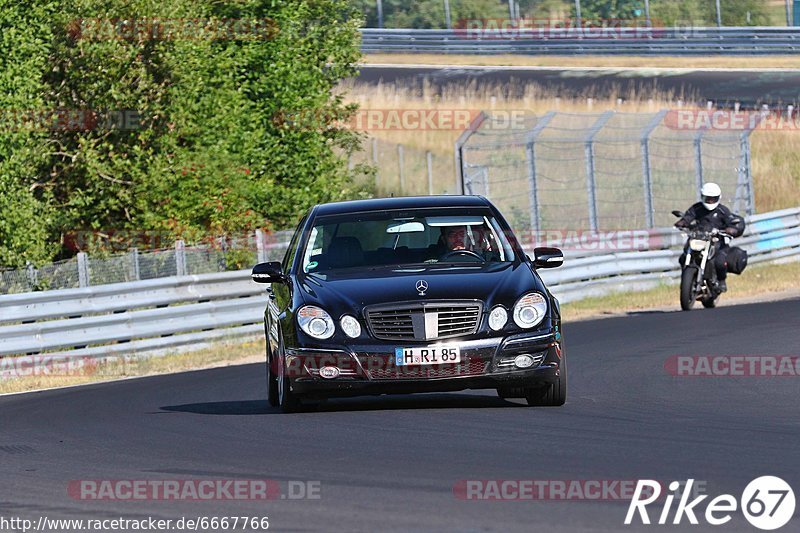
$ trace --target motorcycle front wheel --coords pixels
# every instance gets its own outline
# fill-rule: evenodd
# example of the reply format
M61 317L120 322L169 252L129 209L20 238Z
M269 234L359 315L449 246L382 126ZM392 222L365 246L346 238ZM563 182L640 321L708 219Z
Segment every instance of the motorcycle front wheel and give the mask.
M698 272L697 268L686 268L682 271L680 294L680 302L682 311L687 311L691 310L695 302L697 294L695 290Z

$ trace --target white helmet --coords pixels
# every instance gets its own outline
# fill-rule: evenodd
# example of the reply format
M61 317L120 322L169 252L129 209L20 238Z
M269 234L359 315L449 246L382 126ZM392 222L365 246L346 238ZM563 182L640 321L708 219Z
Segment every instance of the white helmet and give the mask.
M710 211L714 210L719 206L721 197L721 189L718 184L709 182L704 184L701 190L701 200L705 208Z

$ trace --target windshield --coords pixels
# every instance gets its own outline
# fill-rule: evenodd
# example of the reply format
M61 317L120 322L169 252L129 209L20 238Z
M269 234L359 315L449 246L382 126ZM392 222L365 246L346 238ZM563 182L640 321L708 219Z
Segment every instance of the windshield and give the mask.
M513 250L497 222L488 210L426 209L397 212L361 213L321 217L316 220L303 255L303 271L307 273L359 267L373 267L447 263L470 263L474 265L514 261Z

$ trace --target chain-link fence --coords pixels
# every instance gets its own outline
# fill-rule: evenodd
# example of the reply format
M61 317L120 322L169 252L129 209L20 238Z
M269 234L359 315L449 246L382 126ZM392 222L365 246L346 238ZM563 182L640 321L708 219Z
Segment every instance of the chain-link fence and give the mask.
M391 142L376 138L371 138L364 142L364 149L354 154L349 160L351 167L362 162L375 167L374 186L377 196L404 196L446 194L457 194L461 186L455 179L453 151L444 154L438 153Z
M94 258L84 252L71 259L35 267L31 265L23 269L0 271L0 294L21 293L35 291L65 289L185 275L193 275L228 271L251 267L258 262L282 260L292 231L282 231L268 234L259 230L242 238L234 239L226 238L196 246L188 246L182 241L177 241L172 248L167 249L140 251L134 248L127 252Z
M683 210L699 199L699 191L704 182L716 182L723 188L723 202L741 214L754 214L749 137L753 126L745 120L740 130L707 128L700 122L668 110L655 113L621 113L609 111L604 113L573 114L552 112L541 116L527 116L512 128L497 127L492 117L486 115L470 134L463 136L457 152L465 193L486 195L503 211L516 231L640 229L669 226L675 221L670 212L675 209Z

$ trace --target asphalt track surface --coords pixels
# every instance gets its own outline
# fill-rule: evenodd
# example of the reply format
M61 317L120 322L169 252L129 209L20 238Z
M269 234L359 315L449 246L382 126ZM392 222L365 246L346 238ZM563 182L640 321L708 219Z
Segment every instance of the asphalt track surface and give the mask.
M727 493L739 498L748 481L763 475L778 475L800 490L800 377L746 378L681 378L668 375L663 366L671 355L797 355L800 348L800 299L682 312L654 312L565 325L570 374L570 395L566 407L535 409L500 400L491 391L334 400L317 412L283 415L266 405L262 365L238 366L0 398L0 517L100 518L153 516L163 518L234 515L269 516L272 531L756 531L738 512L725 527L697 526L623 526L627 501L466 501L454 497L453 487L459 480L482 479L592 480L704 480L710 496ZM320 500L248 502L79 501L66 495L68 481L84 479L225 479L320 480ZM798 511L782 531L799 531Z
M473 83L479 86L498 87L512 96L522 96L527 85L533 84L563 97L590 96L596 98L610 98L625 97L632 92L641 95L670 92L689 101L705 102L711 100L721 107L732 106L737 102L744 107L755 107L765 103L771 105L797 104L800 99L800 70L739 70L598 68L518 67L417 66L363 65L357 80L360 84L376 85L380 83L417 88L426 83L438 88ZM755 58L753 67L758 67Z

